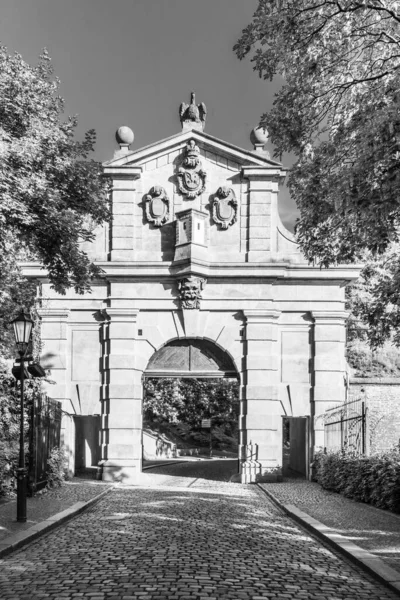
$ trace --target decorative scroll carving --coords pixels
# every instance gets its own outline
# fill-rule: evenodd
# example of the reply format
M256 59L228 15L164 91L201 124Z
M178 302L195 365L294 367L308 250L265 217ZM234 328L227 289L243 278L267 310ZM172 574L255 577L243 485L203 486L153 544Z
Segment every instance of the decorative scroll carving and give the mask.
M180 121L181 121L183 131L190 129L197 129L201 131L204 130L207 112L205 104L203 102L196 106L195 99L195 93L191 91L191 100L189 105L185 103L181 103L179 110Z
M145 211L148 222L153 223L155 227L160 227L169 220L169 199L164 188L160 186L153 186L150 190L149 194L145 196Z
M237 218L237 210L238 204L233 189L223 186L218 189L212 205L212 217L215 223L219 224L221 228L226 230L236 222Z
M181 303L181 307L184 309L199 309L200 307L201 294L203 290L207 280L204 278L193 276L188 277L180 280L178 283L179 294Z
M197 196L204 192L206 183L206 172L202 169L202 164L199 157L200 151L193 138L186 144L185 156L178 171L178 186L181 193L191 200L192 200Z

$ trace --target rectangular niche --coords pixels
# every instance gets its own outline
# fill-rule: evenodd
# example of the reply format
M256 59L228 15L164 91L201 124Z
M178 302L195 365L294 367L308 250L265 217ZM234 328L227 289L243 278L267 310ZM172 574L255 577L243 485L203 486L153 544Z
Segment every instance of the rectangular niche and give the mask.
M281 338L281 358L282 362L281 379L283 383L310 383L310 356L311 358L310 334L308 330L291 330L289 331L282 331Z
M72 330L72 381L81 381L85 382L94 381L99 381L99 364L100 350L99 333L98 329Z

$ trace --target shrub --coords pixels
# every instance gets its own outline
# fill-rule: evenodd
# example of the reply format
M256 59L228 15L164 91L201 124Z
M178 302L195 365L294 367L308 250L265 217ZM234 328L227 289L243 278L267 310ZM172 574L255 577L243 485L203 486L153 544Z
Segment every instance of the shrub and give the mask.
M315 479L321 486L328 490L340 493L347 497L360 501L372 504L378 507L400 513L400 448L396 448L391 451L383 454L369 457L359 457L342 451L325 454L321 452L316 455L314 463Z
M64 446L63 446L53 448L47 461L47 471L46 469L47 485L49 487L60 487L64 482L67 478L67 458Z
M16 476L15 469L18 464L19 454L19 444L17 441L7 442L0 440L0 496L9 496L14 493L16 486Z
M11 375L9 366L0 359L0 496L6 496L10 495L15 491L16 485L16 470L18 466L19 458L20 414L20 406L19 389L16 388L14 379ZM28 463L29 416L32 394L31 383L27 382L26 387L25 410L24 414L25 438L25 449L26 467Z

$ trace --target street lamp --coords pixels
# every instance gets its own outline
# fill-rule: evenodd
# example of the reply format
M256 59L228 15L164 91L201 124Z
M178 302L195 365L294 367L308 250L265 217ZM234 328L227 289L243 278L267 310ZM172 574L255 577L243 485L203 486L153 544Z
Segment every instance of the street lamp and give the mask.
M21 412L20 421L20 438L19 461L19 467L17 470L17 521L26 522L27 477L25 466L24 437L24 394L25 362L24 360L30 339L33 323L32 318L21 309L19 315L12 321L17 349L20 356L20 379L21 383L20 390L20 408Z

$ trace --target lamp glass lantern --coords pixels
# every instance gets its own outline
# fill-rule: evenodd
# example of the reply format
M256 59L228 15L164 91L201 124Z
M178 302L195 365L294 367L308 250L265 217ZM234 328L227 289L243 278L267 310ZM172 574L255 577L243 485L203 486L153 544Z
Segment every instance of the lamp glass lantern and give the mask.
M16 318L11 321L14 329L14 334L17 347L20 354L25 354L29 343L33 325L33 321L30 317L30 315L26 313L25 314L22 308L20 312Z

